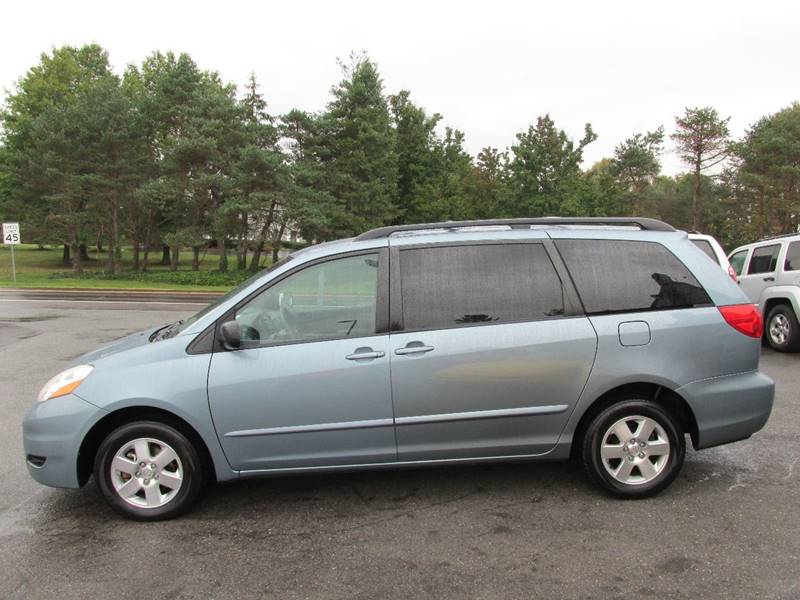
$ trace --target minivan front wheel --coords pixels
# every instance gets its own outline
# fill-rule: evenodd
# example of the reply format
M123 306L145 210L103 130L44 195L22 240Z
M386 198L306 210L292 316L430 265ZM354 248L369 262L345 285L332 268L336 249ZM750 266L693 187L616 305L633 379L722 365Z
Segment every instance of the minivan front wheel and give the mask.
M612 494L624 498L641 498L654 495L666 488L678 474L685 458L685 439L677 421L657 403L646 399L627 399L611 405L596 415L587 428L583 441L582 455L585 470L593 481Z
M185 511L196 499L202 487L202 468L199 456L192 443L180 431L162 423L151 421L140 421L124 425L111 432L102 443L95 458L94 475L101 492L112 507L123 516L137 520L161 520L174 517Z
M794 352L800 349L800 328L796 317L792 308L784 304L781 304L774 307L768 314L766 324L766 336L770 347L777 351L786 352Z

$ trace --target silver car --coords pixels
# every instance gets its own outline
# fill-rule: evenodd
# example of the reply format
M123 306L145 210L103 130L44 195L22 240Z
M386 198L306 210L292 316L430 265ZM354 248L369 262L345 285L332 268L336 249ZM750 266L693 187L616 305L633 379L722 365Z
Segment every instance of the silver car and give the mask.
M743 291L751 301L757 304L766 317L764 336L767 343L775 350L783 352L793 352L800 351L800 325L797 320L800 313L800 234L796 233L762 239L757 242L736 248L730 255L730 261L738 277L738 281Z
M774 383L759 371L761 314L731 279L681 232L654 219L542 219L458 222L381 228L350 239L303 249L245 283L188 320L133 335L84 356L45 385L23 422L25 460L32 476L46 486L81 487L93 475L104 496L121 515L142 520L166 519L187 510L208 481L230 481L245 477L397 467L577 457L598 486L621 498L644 498L665 489L676 477L684 460L686 434L697 449L745 439L765 425L773 403Z

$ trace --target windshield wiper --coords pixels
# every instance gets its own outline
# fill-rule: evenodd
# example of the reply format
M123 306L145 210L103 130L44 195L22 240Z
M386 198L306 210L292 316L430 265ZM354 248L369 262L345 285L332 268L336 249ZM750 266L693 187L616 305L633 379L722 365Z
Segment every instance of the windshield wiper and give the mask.
M173 323L161 327L151 334L149 340L152 342L158 341L169 338L173 336L177 330L177 327L183 323L183 320L180 320Z
M168 328L171 327L171 324L167 324L161 327L160 327L153 332L149 337L149 341L152 342L159 338L159 333Z

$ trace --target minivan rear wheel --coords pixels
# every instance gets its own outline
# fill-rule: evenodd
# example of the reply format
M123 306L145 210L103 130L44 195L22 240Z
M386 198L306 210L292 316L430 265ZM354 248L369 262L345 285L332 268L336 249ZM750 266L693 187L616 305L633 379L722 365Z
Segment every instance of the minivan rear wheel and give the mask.
M139 421L124 425L111 432L102 442L95 457L94 470L95 480L100 490L113 509L122 515L135 520L148 521L162 520L176 517L188 509L197 498L203 486L203 469L198 453L189 439L176 429L163 423L152 421Z
M590 479L609 493L622 498L642 498L654 495L666 488L677 476L685 459L685 439L679 424L675 418L661 406L652 400L634 398L621 400L603 409L592 419L583 438L582 453L583 465Z
M767 341L771 348L777 351L784 352L795 352L800 350L800 326L798 326L798 321L791 307L784 304L776 305L769 313L766 322L766 335Z

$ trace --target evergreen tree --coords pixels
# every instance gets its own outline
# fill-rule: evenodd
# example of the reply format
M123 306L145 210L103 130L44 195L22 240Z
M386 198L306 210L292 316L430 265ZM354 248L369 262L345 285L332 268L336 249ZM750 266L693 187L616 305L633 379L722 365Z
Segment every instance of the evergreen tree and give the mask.
M385 224L396 218L399 212L395 203L397 195L397 160L395 152L395 133L377 66L365 55L352 55L350 64L341 64L344 77L331 91L333 97L319 123L318 138L315 144L319 159L325 166L325 189L335 200L328 214L329 229L321 234L325 238L331 238L351 236L367 229Z
M85 99L85 95L92 86L111 77L107 54L102 48L93 44L80 47L65 46L41 55L39 63L30 69L7 98L2 112L3 138L6 156L7 180L11 183L5 209L8 214L22 222L27 231L41 241L65 243L65 258L72 255L72 268L80 273L85 249L84 241L91 227L91 215L87 210L82 188L86 183L78 170L85 167L86 160L80 156L79 148L66 136L81 133L69 119L78 117L82 109L74 106Z
M732 187L732 193L738 212L745 215L754 236L777 234L797 231L800 224L800 103L795 103L775 114L762 118L748 130L743 140L734 146L736 173L728 178Z
M255 227L255 246L249 269L254 271L258 269L266 240L275 232L275 223L287 210L285 157L278 146L278 131L273 118L266 110L267 105L259 91L255 76L251 74L244 96L241 102L245 117L244 126L245 142L235 167L235 174L239 195L234 205L240 226L237 259L239 268L246 268L247 254L247 241L250 236L251 221ZM280 245L280 234L275 240L273 235L272 243L273 247Z
M638 133L627 139L616 147L612 164L612 171L619 184L628 192L630 199L630 209L634 216L641 216L646 210L645 190L655 179L658 175L661 167L658 158L663 148L664 131L662 126L654 131L643 134Z
M433 207L437 204L439 192L437 179L441 158L438 146L439 142L435 130L442 116L438 114L428 116L423 109L417 106L409 99L410 92L402 91L389 98L396 134L397 178L397 192L398 222L413 223L425 222L435 218Z
M562 207L565 203L578 204L581 188L581 164L584 148L597 138L589 124L585 126L584 136L576 146L563 130L558 129L549 115L539 117L535 126L530 126L527 131L517 134L517 143L511 147L511 159L509 165L509 180L511 204L505 211L512 217L561 215L563 211Z
M701 229L701 177L704 172L718 165L728 157L730 145L728 124L730 117L722 119L713 107L691 108L687 107L683 116L676 117L676 132L670 136L676 144L679 157L692 169L693 180L691 229L696 230Z

